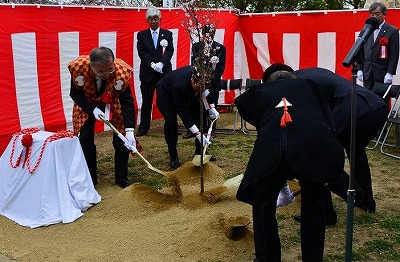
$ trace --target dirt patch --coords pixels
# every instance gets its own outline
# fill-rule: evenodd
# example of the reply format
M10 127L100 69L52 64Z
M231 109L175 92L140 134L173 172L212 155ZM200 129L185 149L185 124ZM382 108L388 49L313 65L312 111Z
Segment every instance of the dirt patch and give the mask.
M167 177L156 174L136 157L130 157L130 179L134 181L145 178L158 179L166 183L159 191L143 182L136 182L130 187L122 189L113 183L113 154L110 131L98 135L96 139L99 153L99 182L96 189L102 197L102 202L86 211L83 217L72 223L66 224L59 224L33 229L23 227L4 217L0 217L0 253L19 261L130 261L151 262L156 261L177 262L223 261L246 262L254 259L251 207L235 199L236 189L223 187L224 180L243 172L250 154L255 137L237 133L227 136L218 135L208 152L217 156L217 162L205 164L203 171L205 183L204 194L200 195L200 177L199 168L190 163L194 152L193 141L180 139L178 149L183 166L175 171L167 171ZM398 162L383 156L377 151L370 151L374 190L377 203L377 214L368 215L357 209L355 213L356 220L367 217L366 222L356 224L354 231L354 252L363 255L361 261L385 261L378 253L365 248L366 243L379 239L393 238L396 231L379 227L378 220L387 216L394 218L400 210L398 198L398 187L400 183ZM293 204L277 210L282 247L283 261L300 261L300 251L299 224L290 217L300 211L300 195ZM334 196L334 202L339 218L337 227L327 227L325 246L326 261L343 261L346 223L346 202ZM141 137L140 141L144 146L143 154L153 165L162 170L168 170L168 157L162 131L162 122L154 122L148 136ZM299 188L296 182L291 182L290 186L293 192Z

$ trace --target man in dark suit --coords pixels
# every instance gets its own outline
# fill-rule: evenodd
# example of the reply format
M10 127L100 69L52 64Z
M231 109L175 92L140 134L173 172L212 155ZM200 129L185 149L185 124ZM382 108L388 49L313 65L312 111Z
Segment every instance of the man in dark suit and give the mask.
M81 56L69 63L68 68L71 74L71 79L70 96L74 102L73 115L73 124L75 136L79 134L79 138L82 148L92 179L94 185L97 185L97 175L96 146L94 142L94 129L96 120L101 120L99 116L108 117L104 112L112 113L112 121L115 126L127 139L129 145L124 145L124 143L114 132L113 137L113 145L115 152L115 183L124 188L132 184L127 177L128 173L128 168L129 150L125 147L136 146L136 141L134 136L135 116L134 103L129 83L132 75L132 68L122 60L114 57L112 50L106 47L100 47L92 50L89 56Z
M360 201L356 198L355 205L365 211L371 213L375 213L376 204L373 197L371 173L365 148L381 128L386 120L387 114L387 106L382 99L371 91L358 85L356 87L356 130L354 159L355 163L354 172L354 178L356 183L362 190L363 197ZM326 69L320 68L309 68L295 71L295 75L299 78L312 79L322 84L332 84L335 86L333 95L330 104L334 129L332 131L344 148L349 158L350 155L351 115L351 96L352 82ZM331 224L336 224L336 213L333 208L331 197L329 190L347 200L348 179L343 180L339 183L328 185L325 199L326 201L325 207L328 212L327 215ZM300 219L299 216L295 216L296 221ZM344 170L345 176L343 177L348 177ZM356 189L356 197L358 197Z
M271 76L272 81L251 88L234 100L243 119L257 128L258 135L242 181L237 192L237 199L252 205L256 261L281 261L281 249L276 216L276 203L279 192L288 179L298 179L302 188L301 206L303 217L301 223L301 248L303 261L322 261L325 235L325 216L323 199L324 183L332 183L336 181L344 165L344 157L343 148L330 131L330 125L328 101L335 86L327 85L322 86L311 80L305 79L291 79L294 75L288 72L276 71Z
M363 82L363 86L371 90L376 82L388 84L392 84L393 77L396 73L399 56L399 32L397 28L387 23L385 19L387 12L386 6L383 3L375 2L370 6L369 11L370 15L378 20L379 28L375 30L367 40L363 47L360 51L358 57L359 62L357 65L358 70L357 75L358 79Z
M221 81L222 75L225 69L226 55L226 47L218 42L214 41L214 38L216 30L214 24L205 24L202 29L202 36L201 41L194 43L192 47L192 51L191 62L193 66L199 63L198 60L204 56L204 51L208 49L211 54L208 56L207 63L210 64L211 57L216 57L218 60L214 67L214 80L211 87L209 89L210 92L207 97L207 100L210 101L210 106L214 109L209 110L210 117L214 119L219 116L219 112L216 110L218 102L219 93L221 89ZM192 137L192 133L188 130L184 138L188 138ZM213 129L213 134L217 125L214 122ZM194 105L198 105L200 103L197 101L193 101ZM215 160L214 155L210 160Z
M167 144L170 157L170 167L174 169L180 166L177 149L178 133L178 127L177 116L179 115L185 127L193 133L196 138L196 150L201 147L200 141L203 140L203 146L210 143L208 137L201 134L198 128L200 124L200 115L199 106L192 108L188 104L197 97L202 97L203 94L200 94L201 84L203 77L197 72L195 67L189 66L185 66L171 72L162 78L157 84L157 105L164 118L164 132L165 140ZM210 81L205 83L206 92L211 84L213 71L204 78ZM207 130L206 111L203 114L203 130Z
M149 8L146 13L146 20L150 28L137 33L137 46L138 54L141 60L139 76L141 83L140 87L142 95L141 116L137 136L141 136L146 135L150 127L151 119L152 106L155 89L157 82L165 75L172 71L171 59L174 51L173 43L172 32L168 30L160 28L161 18L161 12L155 8Z

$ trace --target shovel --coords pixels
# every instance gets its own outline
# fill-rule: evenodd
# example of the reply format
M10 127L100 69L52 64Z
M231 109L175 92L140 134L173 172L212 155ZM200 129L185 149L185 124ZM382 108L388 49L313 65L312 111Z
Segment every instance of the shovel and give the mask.
M223 183L223 186L227 188L227 189L235 187L238 187L240 184L244 176L243 172L242 174L240 174L227 180Z
M167 176L167 172L162 171L158 169L151 165L149 161L134 147L132 148L127 148L130 150L134 153L139 156L139 158L146 163L148 168L153 171L164 176ZM127 140L112 124L101 115L98 117L111 128L125 144L127 144Z
M206 155L206 151L208 147L208 145L207 143L204 147L203 152L203 164L209 162L209 161L212 156L213 155ZM198 166L202 165L201 164L201 155L195 155L192 161L193 165ZM217 119L212 120L209 128L207 134L209 136L211 135L212 129L214 122L219 118L215 118Z
M244 176L243 172L242 174L240 174L227 180L223 183L223 186L227 188L227 189L234 188L239 186ZM293 195L296 196L300 195L301 193L301 188L293 192Z

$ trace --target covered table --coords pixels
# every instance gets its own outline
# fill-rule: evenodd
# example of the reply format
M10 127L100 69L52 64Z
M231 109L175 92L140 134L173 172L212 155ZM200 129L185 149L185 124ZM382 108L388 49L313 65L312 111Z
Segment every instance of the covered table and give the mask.
M57 133L46 132L33 129L26 129L14 135L0 159L0 214L24 226L33 228L58 223L68 223L74 221L83 215L82 211L86 211L92 205L100 202L101 198L94 187L78 138L73 136L70 131L64 131Z

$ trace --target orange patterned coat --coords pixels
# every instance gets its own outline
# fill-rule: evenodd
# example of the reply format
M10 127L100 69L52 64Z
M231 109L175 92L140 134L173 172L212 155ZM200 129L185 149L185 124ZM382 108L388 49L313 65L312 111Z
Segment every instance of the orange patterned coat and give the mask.
M90 69L90 60L88 55L80 56L68 64L68 68L70 72L77 89L83 91L88 102L93 104L110 103L111 105L111 121L116 128L123 134L125 133L124 129L124 124L120 101L119 100L119 94L129 88L129 84L132 74L132 67L122 60L117 58L114 60L115 72L108 78L104 93L99 98L96 94L96 84L94 80L95 78L94 72ZM75 136L79 133L81 128L89 116L74 102L73 113L73 128Z

